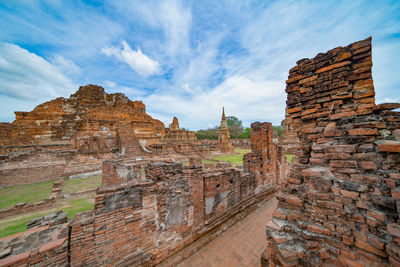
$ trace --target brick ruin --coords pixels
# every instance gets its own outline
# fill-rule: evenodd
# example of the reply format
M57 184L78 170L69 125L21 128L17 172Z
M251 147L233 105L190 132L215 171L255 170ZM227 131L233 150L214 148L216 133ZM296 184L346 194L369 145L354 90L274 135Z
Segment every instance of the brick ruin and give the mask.
M69 98L58 98L40 105L30 112L15 112L16 118L13 123L0 123L0 186L31 183L55 179L61 176L68 176L101 170L102 160L121 157L128 159L139 157L151 157L177 154L202 156L210 153L213 148L203 145L197 141L194 132L179 129L178 118L174 118L170 128L166 128L162 122L153 118L146 113L145 106L141 101L130 101L123 93L107 94L102 87L94 85L81 86L78 91Z
M312 59L302 59L289 72L287 83L287 110L300 143L300 147L286 183L278 197L278 206L273 215L273 219L267 226L269 266L400 266L400 228L399 219L400 197L400 113L392 110L400 107L400 103L375 105L372 75L371 37L344 47L339 47L318 55Z
M266 122L264 123L256 122L251 124L251 146L252 152L244 155L243 162L243 169L254 174L256 178L256 186L261 189L263 187L273 184L279 184L278 164L277 141L277 137L274 138L274 130L271 123Z
M257 180L254 174L259 168L254 165L269 162L265 157L263 162L253 162L254 169L247 171L229 167L204 172L199 160L193 159L192 165L183 165L179 163L146 163L144 174L138 161L128 161L120 159L104 160L102 186L97 189L94 210L77 214L75 218L65 223L65 214L57 213L34 220L29 223L32 228L24 232L0 239L0 266L26 266L30 265L45 266L51 265L64 266L153 266L157 265L174 266L191 255L233 224L257 208L257 204L264 201L279 188L275 178ZM252 140L260 144L268 142L268 133L256 135ZM257 189L261 180L266 186Z
M45 103L28 113L16 113L18 119L12 124L0 124L2 161L6 163L0 167L0 174L9 173L22 176L35 173L35 169L48 172L39 162L46 162L53 173L65 174L65 166L93 170L96 163L103 173L102 186L97 189L94 210L78 214L71 220L65 221L65 214L58 213L32 221L28 231L0 239L0 266L56 265L91 266L140 266L175 265L195 252L248 213L281 186L277 208L273 214L273 220L267 224L268 247L266 251L270 266L400 266L400 227L399 220L400 196L400 113L394 109L400 108L400 103L375 105L372 75L371 38L319 54L314 59L301 59L289 72L287 83L287 115L282 125L283 137L278 140L271 123L252 123L251 146L252 151L243 157L243 171L220 163L204 172L198 157L192 157L188 166L176 163L137 161L134 156L147 154L169 156L179 152L194 156L211 152L209 142L196 141L194 133L180 129L178 119L174 118L169 129L146 114L144 104L131 101L121 94L107 95L101 87L91 86L83 87L68 99L61 98ZM214 146L226 152L233 147L227 132ZM285 153L296 153L291 165L286 162ZM220 133L225 134L226 119L223 111ZM26 162L32 164L24 169Z

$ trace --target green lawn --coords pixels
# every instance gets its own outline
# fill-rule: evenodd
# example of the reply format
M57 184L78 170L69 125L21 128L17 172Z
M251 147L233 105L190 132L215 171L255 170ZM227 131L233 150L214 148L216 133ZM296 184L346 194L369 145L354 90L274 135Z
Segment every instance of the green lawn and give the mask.
M98 176L94 176L85 178L74 179L70 180L64 182L62 186L62 192L65 193L69 193L82 191L96 188L100 186L102 181L102 176L100 175L96 175Z
M77 199L72 199L56 208L48 209L50 210L36 212L25 215L17 216L11 220L6 218L0 221L0 238L24 231L26 230L26 226L29 221L35 218L40 217L53 212L60 209L68 213L68 218L73 218L76 213L85 211L90 210L94 208L94 203L89 202L87 198L81 198Z
M214 159L227 162L231 162L233 166L239 166L243 165L243 158L244 154L249 153L252 151L249 149L235 149L235 154L219 156L217 156L212 159Z
M47 181L33 184L23 185L17 185L4 188L0 188L0 209L8 208L14 206L15 204L24 202L29 203L33 203L42 201L48 197L49 197L54 181Z
M285 154L287 161L287 162L291 163L294 156L293 154Z

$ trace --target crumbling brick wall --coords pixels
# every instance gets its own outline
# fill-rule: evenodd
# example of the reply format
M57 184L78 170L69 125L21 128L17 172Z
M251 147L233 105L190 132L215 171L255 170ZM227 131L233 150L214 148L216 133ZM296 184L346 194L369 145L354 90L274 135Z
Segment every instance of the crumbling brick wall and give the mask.
M257 187L261 186L277 184L278 183L277 170L278 155L277 154L277 146L274 142L274 130L271 123L267 122L262 123L256 122L251 124L251 148L252 152L244 155L243 162L243 166L244 170L251 173L255 175L257 184Z
M67 254L68 238L68 223L62 224L50 227L48 225L28 230L24 232L0 239L0 252L1 250L0 266L67 266L68 262Z
M141 174L141 164L130 164L124 163L119 159L117 160L107 160L103 162L102 171L102 185L105 186L116 185L127 182L132 181L139 181L142 179Z
M218 169L208 172L203 172L201 165L184 166L176 163L153 163L146 165L146 179L130 179L138 163L122 161L104 161L103 185L97 189L94 210L78 214L67 223L34 229L18 234L19 238L12 236L0 239L0 266L26 266L33 263L43 266L55 265L60 266L140 266L156 266L167 260L172 267L199 249L235 222L256 208L258 204L278 188L271 187L255 195L255 176L233 168ZM33 247L40 247L40 252L36 251ZM210 198L215 201L210 207Z
M288 94L287 103L288 112L300 142L301 149L297 154L287 182L278 198L279 202L272 221L267 226L267 234L270 246L268 250L270 266L295 266L300 265L315 266L328 265L351 266L400 266L399 196L400 174L400 113L389 110L399 108L400 104L390 104L374 105L374 90L372 78L371 38L318 54L314 59L302 59L289 72L286 90Z

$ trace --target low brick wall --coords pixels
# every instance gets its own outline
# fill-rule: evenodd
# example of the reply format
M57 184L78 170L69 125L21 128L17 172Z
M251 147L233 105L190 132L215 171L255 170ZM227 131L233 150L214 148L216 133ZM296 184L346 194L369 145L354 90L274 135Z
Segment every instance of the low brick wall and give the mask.
M0 266L25 266L35 263L41 266L47 265L96 266L154 266L169 262L176 263L185 258L214 238L222 231L255 209L258 203L263 201L278 188L274 185L256 194L255 189L255 176L233 168L220 169L204 173L201 166L185 166L175 163L154 163L146 166L146 180L128 179L132 174L127 170L134 170L125 163L107 161L103 170L103 181L106 185L99 187L96 193L94 210L78 214L69 223L50 227L33 229L20 234L17 240L14 235L0 240L0 253L6 254L0 261ZM113 184L112 179L125 182L121 184ZM39 254L34 250L35 246L40 248ZM124 171L116 172L121 167Z

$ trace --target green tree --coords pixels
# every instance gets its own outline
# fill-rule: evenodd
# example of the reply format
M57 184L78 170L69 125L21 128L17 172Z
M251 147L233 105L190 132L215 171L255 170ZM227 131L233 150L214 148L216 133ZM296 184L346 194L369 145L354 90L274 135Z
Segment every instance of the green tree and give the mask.
M235 125L241 127L242 127L242 121L237 118L238 117L233 116L230 116L226 117L226 119L228 126L232 126Z
M251 136L251 128L245 128L243 132L240 137L241 138L245 139L249 139Z
M218 139L218 129L216 126L215 128L205 129L205 130L203 129L196 131L195 134L198 140L199 139Z
M276 131L278 136L282 135L281 134L281 126L273 126L274 130Z
M227 124L230 132L231 138L241 138L243 131L242 121L237 118L238 117L233 116L229 116L227 117L226 118Z

